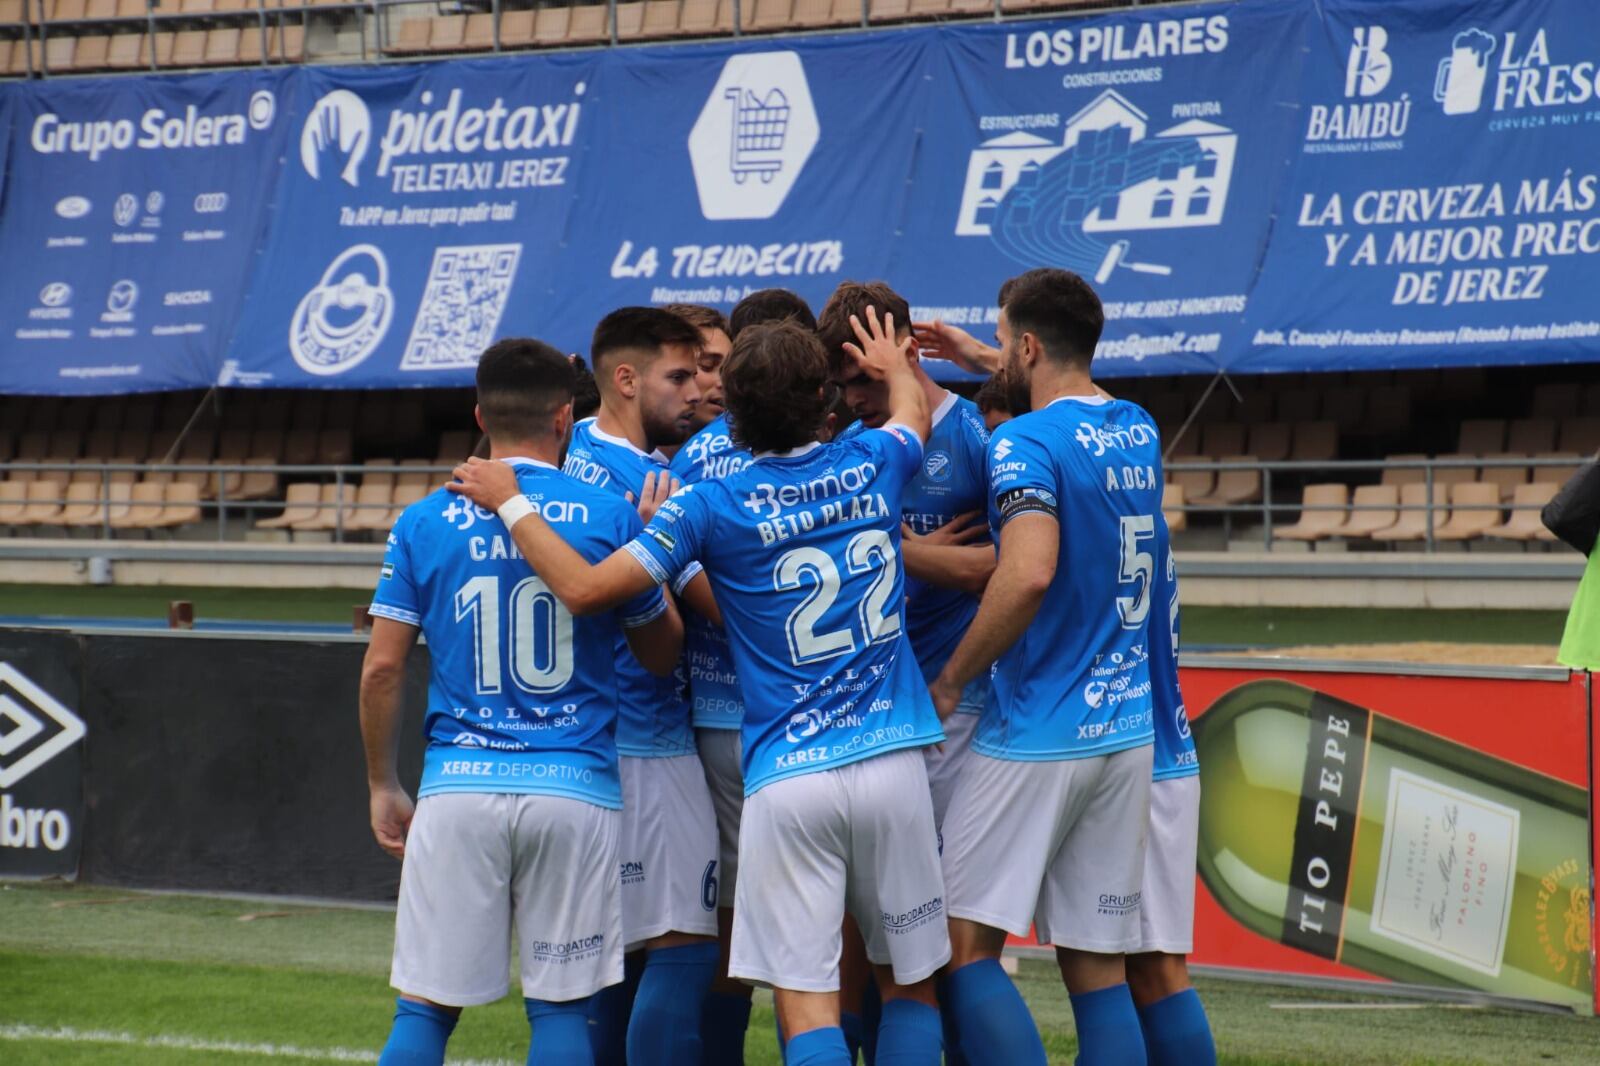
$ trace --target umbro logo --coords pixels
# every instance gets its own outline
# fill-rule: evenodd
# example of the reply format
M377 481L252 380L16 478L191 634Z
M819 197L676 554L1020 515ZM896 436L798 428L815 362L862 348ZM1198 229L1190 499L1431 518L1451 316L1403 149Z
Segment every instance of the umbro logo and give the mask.
M86 736L85 723L73 712L9 663L0 663L0 789L9 789Z

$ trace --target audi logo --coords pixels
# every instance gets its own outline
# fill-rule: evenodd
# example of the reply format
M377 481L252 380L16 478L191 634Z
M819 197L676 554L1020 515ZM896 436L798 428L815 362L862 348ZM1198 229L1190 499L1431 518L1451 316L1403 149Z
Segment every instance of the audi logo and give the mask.
M226 209L228 198L226 192L200 193L194 200L194 210L198 213L219 213Z

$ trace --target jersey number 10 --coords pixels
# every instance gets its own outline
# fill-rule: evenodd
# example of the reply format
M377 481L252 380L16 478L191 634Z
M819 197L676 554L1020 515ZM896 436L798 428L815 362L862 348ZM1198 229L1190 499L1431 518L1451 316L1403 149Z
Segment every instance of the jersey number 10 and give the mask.
M561 691L572 678L574 622L571 614L537 576L523 579L513 586L507 604L509 617L510 677L517 688L531 694L548 695ZM476 690L484 696L501 693L503 672L500 579L496 576L478 576L469 580L455 592L456 622L472 621Z

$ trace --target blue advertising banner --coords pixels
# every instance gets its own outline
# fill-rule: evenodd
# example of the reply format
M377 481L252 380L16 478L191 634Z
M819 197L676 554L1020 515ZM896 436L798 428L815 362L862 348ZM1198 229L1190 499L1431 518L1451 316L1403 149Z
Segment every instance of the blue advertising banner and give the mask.
M1310 9L1306 4L1157 7L1104 17L1057 22L1020 22L945 31L926 93L929 103L906 213L885 275L913 302L918 318L942 317L988 339L998 318L997 291L1003 279L1039 265L1066 267L1093 281L1104 302L1108 322L1095 364L1098 376L1181 373L1217 369L1240 340L1241 320L1270 229L1269 206L1283 177L1283 147L1292 123L1300 50Z
M9 167L0 220L6 284L0 288L0 387L11 393L92 393L184 388L212 383L234 321L266 217L263 208L281 154L294 76L277 70L196 76L24 83L6 92Z
M1362 0L1323 0L1324 23L1310 38L1298 127L1291 146L1294 170L1247 320L1248 336L1230 362L1240 372L1594 361L1600 353L1600 310L1595 300L1600 260L1600 9L1590 0L1478 0L1399 5Z
M228 386L385 387L456 385L471 382L478 356L497 336L548 335L564 301L595 305L570 279L556 283L573 198L588 179L593 105L590 94L602 56L592 53L362 69L308 68L299 74L305 108L296 115L272 205L272 222L239 325L217 381Z

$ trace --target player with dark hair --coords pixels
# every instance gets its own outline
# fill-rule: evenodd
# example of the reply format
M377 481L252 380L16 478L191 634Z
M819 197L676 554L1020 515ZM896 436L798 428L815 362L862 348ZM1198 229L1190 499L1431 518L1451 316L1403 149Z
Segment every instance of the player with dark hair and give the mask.
M629 979L597 998L594 1033L600 1066L625 1060L698 1065L702 1055L700 1023L704 997L716 970L717 827L684 696L682 675L665 679L652 676L619 643L615 660L622 700L617 739L625 800L621 840L622 911ZM624 307L606 315L595 328L590 354L601 398L597 417L576 424L564 467L565 474L632 500L644 494L647 482L667 476L661 445L681 443L691 432L700 398L694 361L702 343L699 329L660 308ZM688 570L674 589L704 617L717 617L704 577L697 579L700 600L689 586L697 571Z
M1081 1066L1143 1064L1147 1054L1126 976L1124 954L1140 948L1140 898L1152 771L1152 686L1147 655L1161 491L1160 446L1152 419L1137 405L1104 397L1091 380L1090 366L1104 321L1100 301L1083 279L1066 271L1041 268L1009 280L1001 290L998 335L1012 409L1029 410L994 433L989 452L989 517L999 554L974 621L929 689L942 716L953 714L968 682L993 668L993 697L981 718L943 829L953 957L945 988L968 1060L1042 1066L1046 1056L1027 1007L998 963L1008 932L1022 937L1034 926L1041 942L1054 944L1077 1024Z
M826 405L827 359L814 334L791 322L756 326L740 333L723 373L734 440L756 456L747 468L722 479L686 487L664 502L640 538L595 567L572 552L552 529L518 501L502 467L479 461L458 467L459 490L485 506L502 507L521 549L536 567L561 571L556 594L576 612L595 611L681 572L695 558L704 563L722 609L744 696L743 767L746 788L731 970L736 977L772 985L789 1066L843 1066L851 1060L839 1024L838 963L844 914L856 916L885 998L878 1043L880 1062L936 1066L943 1051L931 977L949 957L936 833L921 748L942 739L905 635L898 547L900 494L921 463L929 412L903 342L869 310L853 350L872 373L890 381L890 413L885 427L824 446L813 439Z
M724 409L721 379L721 366L731 350L731 335L728 320L721 312L708 306L692 304L672 304L662 308L678 316L700 331L701 343L696 359L696 383L701 393L701 403L696 406L694 431L698 432L722 414ZM662 449L670 457L675 455L680 446L667 446Z
M986 427L991 434L1001 425L1008 421L1018 413L1010 409L1004 378L998 372L990 376L979 388L972 400L982 415Z
M592 417L599 408L600 401L599 390L592 371L582 356L574 354L570 357L575 373L573 407L573 417L576 422Z
M734 340L747 327L758 324L791 321L809 331L816 331L817 321L809 305L797 293L781 288L770 288L753 292L738 302L730 315L730 335Z
M658 672L671 672L680 648L681 624L660 590L647 590L615 611L575 618L553 597L536 569L531 575L496 515L441 489L406 509L393 529L371 608L373 627L360 682L360 719L367 760L372 828L380 846L403 861L391 981L401 992L382 1066L439 1064L461 1008L493 1002L505 995L510 956L507 930L515 930L531 1038L530 1064L590 1063L588 1012L593 994L623 978L622 929L617 860L623 797L615 741L618 696L613 663L619 642ZM504 340L489 348L477 367L477 420L490 441L490 456L513 475L516 490L586 559L599 560L640 531L639 516L623 500L560 475L555 465L570 429L574 370L567 357L536 340ZM420 800L414 807L399 781L396 768L405 661L420 632L426 635L432 660Z

